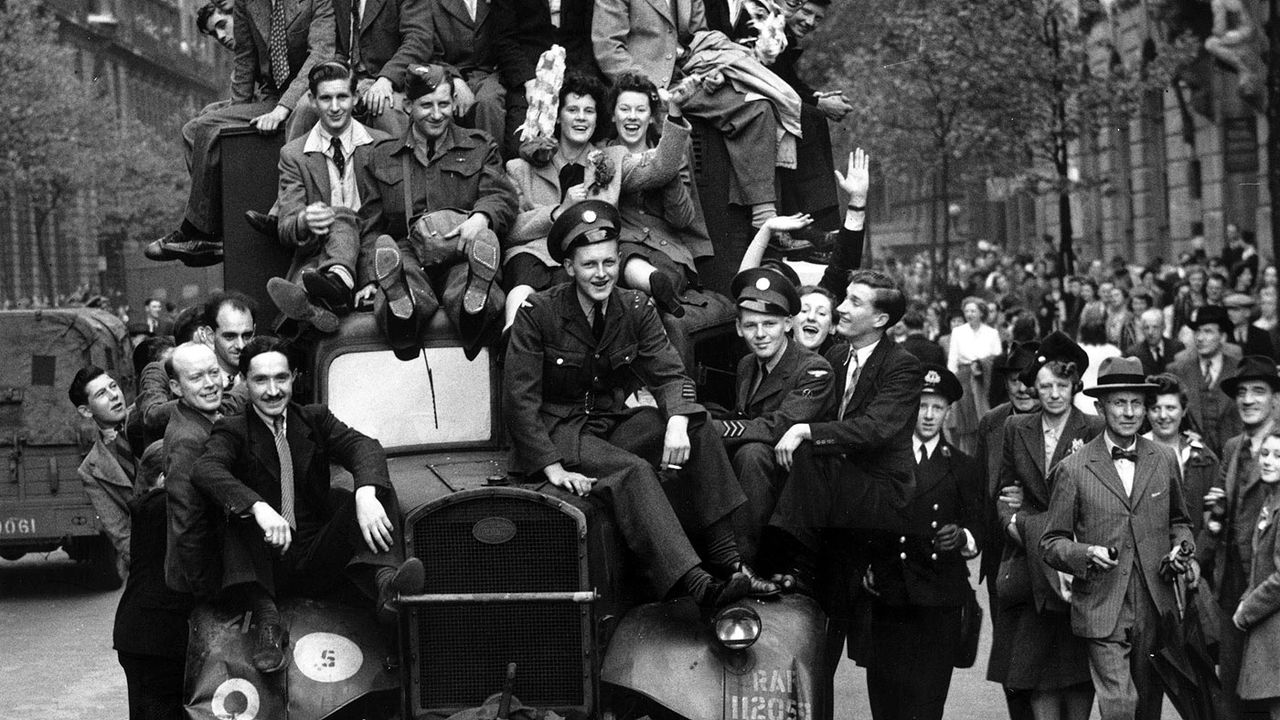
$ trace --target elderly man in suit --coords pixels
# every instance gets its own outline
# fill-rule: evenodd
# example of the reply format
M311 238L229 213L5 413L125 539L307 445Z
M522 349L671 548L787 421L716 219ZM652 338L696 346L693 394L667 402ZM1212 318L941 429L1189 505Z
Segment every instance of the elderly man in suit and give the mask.
M505 363L504 403L516 470L547 480L551 492L598 497L612 508L626 546L641 559L648 581L658 595L687 594L703 607L722 606L750 594L760 596L777 594L776 586L758 577L742 559L734 537L731 514L744 501L725 450L660 323L655 307L642 293L617 289L620 217L615 206L594 198L573 205L558 217L548 236L548 249L563 265L571 281L530 296L517 315ZM680 517L662 489L655 468L679 472ZM650 390L658 407L628 408L624 399L642 386Z
M1251 356L1243 358L1236 374L1220 383L1223 394L1233 399L1242 432L1227 440L1220 462L1223 475L1204 498L1209 514L1204 535L1205 545L1199 555L1204 575L1209 578L1215 596L1224 613L1219 654L1219 673L1224 686L1233 697L1241 669L1244 634L1229 620L1248 584L1253 556L1253 533L1267 499L1267 490L1260 480L1259 454L1264 440L1275 431L1275 402L1280 390L1280 375L1272 358L1264 356ZM1190 498L1198 506L1200 498Z
M387 134L367 128L352 117L356 94L356 76L342 64L332 61L315 66L308 76L310 95L321 118L307 134L286 144L280 151L277 236L281 243L294 249L294 260L286 278L270 278L266 290L280 310L291 319L312 324L322 332L335 332L338 327L338 316L351 310L354 290L373 282L368 252L362 266L357 214L362 204L356 167L368 162L374 144L390 138Z
M1188 397L1188 411L1196 430L1200 432L1209 448L1221 456L1226 440L1241 431L1239 416L1229 398L1217 391L1218 385L1236 374L1239 361L1223 350L1235 327L1225 309L1218 306L1206 306L1197 309L1188 324L1194 331L1194 353L1169 366L1169 371L1176 375Z
M453 111L463 125L486 132L501 148L505 142L506 112L506 92L498 71L498 57L495 45L497 19L493 12L493 0L434 0L429 3L432 45L428 62L449 66L451 70L455 101Z
M337 55L351 69L355 79L357 104L356 113L366 125L393 136L402 134L409 122L403 108L405 74L409 65L427 63L431 47L430 0L333 0L336 28Z
M1080 390L1080 378L1090 362L1087 353L1064 333L1056 331L1043 339L1032 362L1021 374L1022 381L1033 388L1041 404L1039 412L1014 416L1005 421L996 501L1004 543L996 575L998 608L994 612L993 639L987 679L1003 684L1007 696L1026 697L1037 717L1052 712L1072 720L1087 718L1093 700L1084 645L1071 635L1067 607L1058 590L1059 576L1043 564L1038 541L1047 520L1055 466L1102 431L1103 421L1076 408L1075 397Z
M137 465L125 431L128 410L123 393L115 380L98 366L87 366L76 373L69 388L69 398L81 416L93 423L95 431L95 442L77 470L105 533L115 548L118 574L122 579L127 575L130 557L130 525L128 503L134 494L134 481Z
M1151 375L1162 374L1173 361L1178 352L1183 349L1182 342L1164 336L1165 325L1163 312L1158 308L1148 308L1139 317L1141 339L1125 350L1128 355L1137 357L1142 364L1144 373Z
M389 479L385 455L378 442L343 424L323 405L300 406L292 402L295 369L287 344L265 335L250 342L240 356L241 370L249 389L251 407L241 414L218 419L192 474L195 485L221 507L227 517L223 547L223 586L253 610L259 625L252 662L259 673L277 672L286 664L287 631L281 626L275 599L288 592L311 596L333 594L345 578L375 602L380 619L391 619L390 609L398 594L420 592L425 580L420 559L404 560L399 507ZM332 487L330 461L352 473L355 493Z
M1145 416L1147 396L1158 387L1146 382L1138 359L1120 357L1103 360L1096 386L1084 391L1097 399L1098 414L1106 419L1106 431L1058 466L1045 531L1039 542L1048 565L1071 576L1071 614L1073 631L1087 641L1090 668L1102 720L1157 720L1161 717L1162 689L1149 661L1156 648L1161 615L1178 613L1171 582L1176 574L1190 572L1194 544L1182 492L1178 459L1172 449L1138 436Z
M961 658L961 609L973 595L968 580L967 560L976 556L981 546L983 480L977 462L942 438L942 428L950 408L964 393L960 381L943 365L925 365L919 408L912 439L916 490L906 509L907 527L903 533L881 533L874 540L875 551L865 584L873 594L867 686L873 719L884 720L903 718L942 720L953 668Z
M748 500L738 515L739 536L745 540L744 556L754 557L762 530L769 520L787 475L777 464L773 448L787 429L798 423L816 420L828 410L834 377L828 361L789 338L793 316L799 313L800 299L795 287L785 275L770 267L746 269L734 278L730 288L737 301L737 334L745 340L750 351L738 364L736 404L733 412L714 420Z
M304 97L307 90L307 78L312 67L333 57L335 24L331 0L244 0L236 3L234 15L235 49L231 104L199 115L186 123L182 131L192 183L184 217L180 228L147 245L145 257L157 261L180 260L186 265L198 267L216 264L222 260L220 131L247 124L268 135L284 127L290 139L304 133L316 119Z

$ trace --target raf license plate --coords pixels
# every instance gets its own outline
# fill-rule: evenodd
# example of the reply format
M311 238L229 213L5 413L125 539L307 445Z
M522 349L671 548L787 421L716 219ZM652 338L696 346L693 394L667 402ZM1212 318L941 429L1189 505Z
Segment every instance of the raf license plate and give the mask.
M7 517L0 521L0 535L6 536L27 535L34 535L37 531L37 525L35 517Z

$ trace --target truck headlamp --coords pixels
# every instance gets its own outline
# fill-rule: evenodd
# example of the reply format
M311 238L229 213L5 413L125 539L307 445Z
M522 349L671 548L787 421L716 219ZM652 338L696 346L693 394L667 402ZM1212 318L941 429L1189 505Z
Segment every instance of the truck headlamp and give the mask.
M762 622L755 610L745 606L735 605L723 609L715 615L712 622L715 634L719 642L729 650L744 650L756 642L762 632Z

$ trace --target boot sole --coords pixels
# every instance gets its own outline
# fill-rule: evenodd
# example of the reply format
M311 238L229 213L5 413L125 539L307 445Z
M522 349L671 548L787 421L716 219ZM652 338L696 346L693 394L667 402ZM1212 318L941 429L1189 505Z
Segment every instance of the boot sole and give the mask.
M335 314L311 303L305 290L301 287L277 277L272 277L267 284L267 291L273 302L282 313L293 320L309 323L322 333L333 333L339 329L339 320Z
M469 276L463 300L463 311L469 314L477 314L484 310L492 283L497 273L499 262L499 248L494 244L487 241L482 242L478 240L472 243L469 254Z
M393 246L389 247L380 240L375 249L374 265L375 269L375 280L386 296L388 303L388 309L397 319L406 320L412 316L413 304L407 285L402 277L403 263L399 250Z

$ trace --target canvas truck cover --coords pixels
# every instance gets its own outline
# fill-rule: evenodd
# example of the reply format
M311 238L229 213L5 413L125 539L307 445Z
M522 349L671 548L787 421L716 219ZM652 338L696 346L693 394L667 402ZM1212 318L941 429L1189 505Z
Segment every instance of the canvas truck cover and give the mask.
M100 366L116 379L128 399L132 399L134 376L125 325L109 312L88 308L57 308L53 309L0 311L0 446L11 446L16 442L34 446L71 445L88 446L83 440L87 424L71 404L67 394L71 380L79 369L90 364Z

